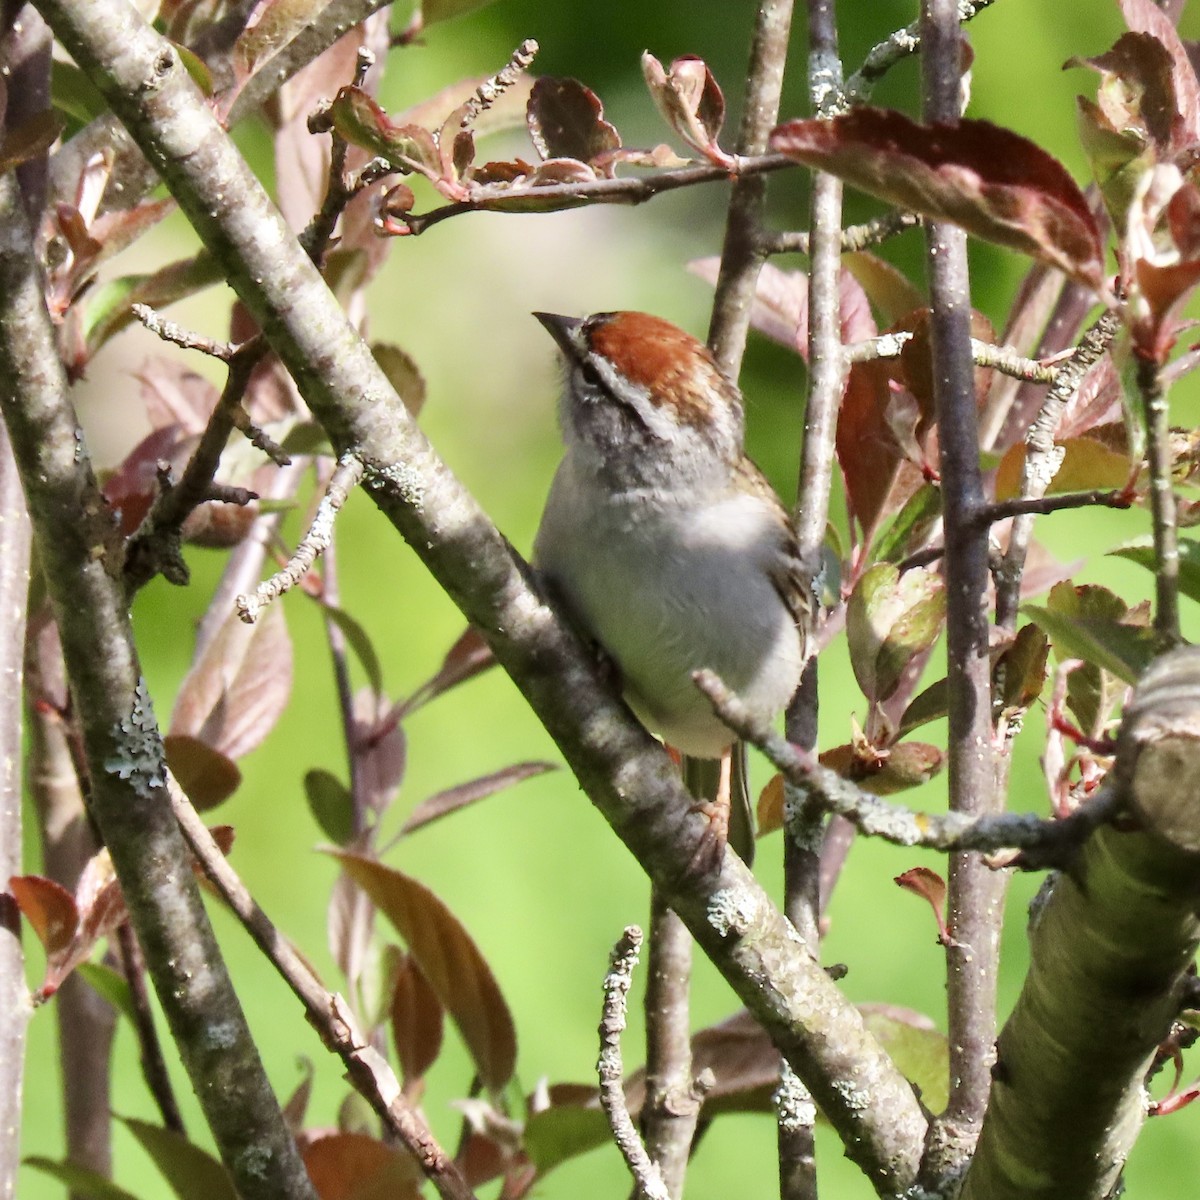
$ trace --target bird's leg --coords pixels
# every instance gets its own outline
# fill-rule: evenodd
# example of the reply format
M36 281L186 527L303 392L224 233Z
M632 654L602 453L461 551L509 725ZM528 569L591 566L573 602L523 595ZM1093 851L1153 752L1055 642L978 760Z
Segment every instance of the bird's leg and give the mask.
M718 870L731 834L731 813L735 774L735 758L738 752L735 748L728 751L719 759L698 759L683 757L681 764L685 784L695 800L693 810L706 816L708 824L690 864L690 871L702 876ZM746 858L748 850L745 838L735 839L734 848Z

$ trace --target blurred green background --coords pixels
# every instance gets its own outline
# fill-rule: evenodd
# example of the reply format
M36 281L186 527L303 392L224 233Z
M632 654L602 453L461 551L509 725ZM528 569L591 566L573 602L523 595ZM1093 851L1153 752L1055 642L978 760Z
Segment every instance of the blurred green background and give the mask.
M520 550L528 550L557 455L554 351L529 312L652 309L704 335L710 290L683 269L689 259L720 252L725 187L670 193L639 209L613 207L553 215L468 215L397 243L371 294L370 335L402 344L418 360L430 387L422 424L439 451ZM611 945L625 924L646 919L644 877L564 770L533 780L414 836L390 853L389 862L428 883L468 927L499 977L517 1021L521 1083L593 1080L600 985ZM382 99L394 113L460 78L494 72L525 37L539 39L538 73L576 76L595 88L628 145L668 141L641 82L638 59L647 48L665 62L687 52L707 59L724 89L735 128L754 4L747 1L589 4L500 0L475 15L430 29L424 42L392 56ZM216 817L237 827L234 863L266 910L335 987L324 912L335 873L303 798L301 775L315 765L346 774L328 655L315 606L297 594L284 602L296 650L294 702L268 742L242 763L246 782ZM976 54L971 112L1019 130L1060 156L1079 181L1088 178L1074 132L1074 94L1094 88L1091 73L1061 71L1066 58L1106 51L1122 30L1113 0L1002 0L969 27ZM832 908L826 960L850 965L845 987L852 999L912 1006L944 1026L943 965L929 912L896 890L891 877L919 863L942 867L938 857L863 843L856 845ZM365 498L354 496L337 527L343 602L377 641L390 694L403 695L432 673L464 622ZM505 676L493 671L421 711L407 726L409 768L391 828L424 796L522 759L559 757ZM318 1066L311 1122L331 1125L346 1088L291 997L234 923L213 905L214 920L275 1087L286 1096L300 1080L302 1056ZM745 366L750 448L786 500L794 496L804 376L796 358L754 336ZM147 676L163 720L190 660L192 634L220 570L218 555L195 551L188 589L154 583L136 602L135 621ZM92 448L102 465L118 461L145 430L131 373L160 347L142 331L130 331L103 354L78 389ZM699 1149L687 1186L693 1200L775 1195L774 1130L765 1116L718 1121ZM1105 582L1133 600L1149 594L1149 575L1098 554L1149 527L1142 513L1044 520L1042 537L1063 559L1081 558L1077 579ZM1149 1125L1129 1167L1129 1195L1191 1200L1200 1178L1195 1112ZM52 1012L47 1006L32 1021L26 1089L25 1154L62 1154ZM560 1168L537 1189L540 1196L586 1198L628 1194L628 1179L615 1151L606 1148ZM871 45L916 15L912 2L842 3L842 51L851 70ZM472 1072L453 1034L425 1097L427 1115L444 1143L455 1144L460 1118L449 1104L466 1093ZM843 645L836 643L822 660L822 746L844 742L856 700ZM972 250L976 304L999 326L1026 263L988 247ZM1038 879L1015 880L1006 935L1001 1007L1007 1013L1019 989L1025 962L1024 909ZM1040 720L1034 716L1019 744L1011 806L1045 812ZM153 1120L128 1029L117 1040L114 1111ZM847 1200L873 1194L830 1135L822 1133L819 1158L823 1192ZM168 1194L140 1148L117 1126L116 1180L140 1197ZM781 227L802 227L806 218L806 176L800 170L771 181L772 218ZM187 253L191 235L178 219L154 235L121 270L141 269ZM712 970L700 964L695 999L697 1028L730 1014L736 1001ZM215 336L223 335L227 298L211 295L172 310L171 316ZM806 114L803 12L797 16L784 116ZM893 71L875 99L915 113L916 63ZM919 279L920 236L909 234L885 253ZM779 836L761 845L757 872L779 893ZM254 128L239 134L258 169L270 176L268 137ZM27 1169L20 1178L22 1198L58 1197L62 1187ZM174 1072L191 1133L207 1138L182 1072ZM1176 419L1194 423L1194 388L1178 388ZM932 808L945 805L939 780L910 799ZM847 196L849 221L875 211L862 197ZM1183 22L1184 36L1200 37L1200 10ZM41 970L40 950L28 938L31 978ZM626 1062L641 1061L638 1036L629 1035Z

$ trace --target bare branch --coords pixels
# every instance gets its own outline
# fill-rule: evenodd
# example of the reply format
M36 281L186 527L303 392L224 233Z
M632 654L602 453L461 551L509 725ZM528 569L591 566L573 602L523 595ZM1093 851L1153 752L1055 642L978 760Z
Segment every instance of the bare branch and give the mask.
M1159 658L1146 672L1126 709L1109 786L1132 820L1097 828L1068 871L1058 875L1030 913L1031 965L1020 997L999 1039L993 1088L983 1129L961 1193L961 1200L1086 1200L1116 1194L1127 1157L1147 1115L1145 1079L1184 1002L1200 936L1195 900L1200 883L1200 830L1194 798L1200 777L1200 652L1190 647Z
M134 303L130 310L142 325L161 339L187 349L194 350L228 363L237 348L229 344L205 337L163 317L147 304Z
M986 604L989 562L988 528L977 521L984 499L970 326L971 303L965 232L947 222L931 222L926 229L926 264L931 300L930 336L944 513L948 714L949 718L947 764L950 809L974 817L993 814L1004 804L996 785L991 712L991 675ZM974 856L959 854L951 859L948 884L948 916L953 939L946 947L951 1090L947 1110L935 1121L928 1163L951 1172L970 1151L987 1103L995 1034L996 990L1004 879ZM958 120L961 62L960 10L953 0L921 0L923 116L928 123Z
M874 87L893 67L905 59L920 52L922 43L922 26L919 20L895 32L868 53L861 67L847 81L845 90L848 104L853 105L867 103ZM958 0L958 20L965 23L989 6L994 0Z
M130 991L135 1031L139 1048L139 1059L144 1080L157 1107L164 1128L184 1135L185 1129L167 1069L156 1027L146 981L145 964L131 924L126 920L117 929L115 939L122 970Z
M841 232L841 253L853 253L879 245L908 230L922 226L923 219L919 214L897 210L858 225L845 227ZM767 255L790 253L810 254L810 235L808 231L774 232L763 232L759 242L760 251Z
M730 168L707 165L688 166L643 177L601 178L579 182L542 186L489 186L488 190L479 187L471 199L452 203L421 214L405 214L403 219L409 233L417 235L446 219L470 212L504 212L551 211L602 202L634 205L646 202L660 193L699 184L728 181L731 176L742 178L795 167L794 161L782 155L762 154L755 156L735 156Z
M600 1030L600 1054L597 1066L600 1085L600 1102L609 1120L615 1141L635 1181L635 1194L642 1200L672 1200L657 1164L651 1160L628 1111L623 1088L624 1071L619 1039L626 1026L628 995L642 940L642 932L637 926L629 926L614 948L604 983L604 1004Z
M168 789L172 810L192 851L208 877L262 951L305 1007L306 1015L328 1049L339 1055L346 1067L349 1080L412 1155L444 1200L474 1200L473 1194L452 1159L443 1150L418 1113L409 1104L389 1064L360 1031L348 1006L340 996L330 994L307 964L256 903L173 778L168 775Z
M862 789L821 764L813 755L786 741L765 722L755 718L743 702L713 672L700 671L695 681L722 720L742 738L759 748L786 779L817 800L826 811L846 818L862 833L901 846L916 846L947 852L1021 852L1020 866L1030 870L1065 864L1087 835L1099 824L1112 818L1115 806L1110 793L1098 795L1067 818L1049 821L1030 814L971 815L961 812L936 813L918 812L891 803Z
M318 556L331 542L335 518L353 489L362 480L364 469L362 462L351 455L343 455L334 472L308 531L297 546L285 568L257 586L253 593L239 595L236 600L237 615L248 624L253 624L267 605L299 583L307 574Z
M987 504L978 515L980 522L989 525L1009 518L1047 514L1086 507L1104 507L1116 509L1127 509L1132 506L1134 497L1130 492L1097 489L1083 492L1066 493L1038 498L1016 498Z
M972 338L970 343L973 363L980 367L992 368L1019 379L1041 383L1052 383L1057 377L1059 369L1022 356L1010 347L997 345ZM910 332L900 331L884 334L847 346L845 350L847 362L851 364L872 361L898 359L914 335Z
M1147 456L1150 478L1150 491L1155 560L1156 602L1154 621L1156 630L1172 643L1181 641L1179 609L1179 581L1180 565L1176 499L1173 488L1168 405L1157 362L1138 357L1137 362L1137 382L1143 405L1147 429Z
M1054 437L1066 406L1090 368L1105 352L1120 324L1119 312L1109 310L1102 314L1090 328L1070 356L1055 367L1053 380L1035 420L1026 434L1026 453L1023 465L1019 495L1020 500L1035 500L1044 496L1061 462L1062 450L1055 445ZM997 575L996 625L1002 630L1014 631L1021 581L1033 528L1033 514L1016 514L1007 549Z
M42 574L58 622L73 698L80 716L91 784L89 809L105 838L163 1007L222 1157L245 1200L312 1198L315 1194L265 1075L192 876L177 825L161 803L164 765L161 738L134 648L126 594L120 580L121 548L91 468L83 435L67 397L68 386L44 302L33 239L12 173L0 179L0 404L23 485ZM120 17L99 3L88 11L119 38ZM46 18L52 26L60 14L47 5ZM261 1169L264 1154L274 1166L268 1173Z
M749 327L750 311L762 258L759 246L766 196L766 181L755 175L742 172L739 165L730 197L719 271L714 293L708 343L728 377L737 379ZM737 146L736 164L766 152L768 135L778 119L793 9L792 0L759 0L747 73L746 93Z
M656 888L651 895L651 925L648 972L644 1005L646 1045L645 1097L640 1114L646 1152L657 1168L664 1190L674 1200L680 1198L700 1108L693 1093L689 998L692 958L692 936Z

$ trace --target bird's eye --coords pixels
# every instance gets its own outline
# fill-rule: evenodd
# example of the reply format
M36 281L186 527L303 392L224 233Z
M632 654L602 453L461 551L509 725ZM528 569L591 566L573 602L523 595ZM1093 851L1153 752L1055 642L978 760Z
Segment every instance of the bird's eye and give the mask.
M583 380L589 387L599 387L601 384L601 379L597 368L590 362L586 362L581 366L580 371Z

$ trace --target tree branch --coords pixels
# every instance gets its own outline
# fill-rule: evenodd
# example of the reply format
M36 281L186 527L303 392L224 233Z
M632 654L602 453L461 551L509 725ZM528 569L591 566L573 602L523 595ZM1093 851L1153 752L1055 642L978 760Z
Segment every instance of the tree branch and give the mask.
M1107 793L1098 795L1067 818L1049 821L1030 814L970 815L959 810L946 813L917 812L879 798L821 764L816 757L776 734L768 723L755 718L743 702L711 671L700 671L695 681L722 720L740 737L760 749L789 782L809 795L826 811L844 818L863 834L905 847L917 846L947 852L980 852L1021 851L1020 865L1028 870L1067 865L1085 837L1099 824L1113 817L1113 805Z
M615 1142L634 1179L634 1193L638 1200L671 1200L671 1195L656 1161L651 1157L638 1134L627 1107L623 1087L624 1073L620 1043L627 1021L627 997L642 940L641 929L630 925L613 949L609 969L604 982L604 1004L600 1029L600 1052L597 1067L600 1085L600 1103L609 1121Z
M931 222L927 227L927 265L931 303L930 333L944 510L946 594L947 598L948 782L951 810L975 817L995 813L1004 803L996 789L991 712L991 679L986 603L988 580L988 528L977 520L984 503L970 328L971 305L965 232L946 222ZM995 1030L996 987L1004 879L975 856L955 855L951 860L948 885L948 915L953 941L947 945L950 1096L947 1110L936 1123L929 1162L934 1171L953 1170L970 1152L987 1103ZM958 120L961 52L958 8L954 0L923 0L921 17L923 114L927 122L952 122Z
M910 1086L867 1032L861 1016L820 969L743 864L730 853L710 878L687 871L707 829L707 818L694 812L671 761L607 689L591 654L532 586L528 569L436 455L245 164L227 139L172 50L128 6L107 0L80 5L38 0L57 35L132 130L289 370L340 453L351 451L365 463L367 491L465 614L480 629L560 748L588 794L666 894L681 917L811 1090L852 1156L882 1193L901 1191L913 1181L927 1124Z
M346 1067L348 1079L412 1155L444 1200L474 1200L474 1195L455 1164L439 1144L417 1111L411 1107L390 1066L359 1030L347 1003L339 996L331 995L307 964L256 903L173 778L167 783L172 810L190 847L208 877L269 961L273 964L305 1008L309 1020L327 1048L339 1055Z
M1154 619L1155 629L1168 641L1178 643L1181 639L1179 609L1180 558L1175 496L1173 488L1168 405L1158 363L1147 359L1138 358L1136 367L1138 388L1141 395L1147 430L1147 456L1150 478L1150 491L1155 562L1156 600Z
M1147 670L1125 712L1111 782L1119 805L1134 817L1120 827L1105 824L1087 841L1070 871L1056 877L1048 897L1031 917L1032 962L1018 1003L1000 1036L989 1109L960 1200L1099 1200L1115 1194L1125 1161L1146 1116L1145 1079L1158 1047L1180 1013L1200 935L1195 899L1200 883L1200 812L1193 800L1200 782L1200 652L1190 647L1162 657Z
M134 650L124 589L120 584L121 546L91 470L82 435L67 398L67 383L43 300L32 237L12 174L0 179L0 403L23 484L43 576L61 634L68 677L81 724L90 777L92 811L107 843L163 1006L226 1166L245 1200L313 1196L308 1177L268 1085L203 908L176 823L163 803L163 745Z

